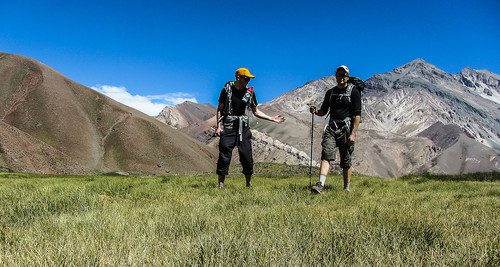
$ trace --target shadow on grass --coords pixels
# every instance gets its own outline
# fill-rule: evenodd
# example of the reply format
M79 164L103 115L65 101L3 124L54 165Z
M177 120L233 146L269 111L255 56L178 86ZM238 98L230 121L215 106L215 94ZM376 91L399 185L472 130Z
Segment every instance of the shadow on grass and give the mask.
M254 174L260 176L271 178L287 178L294 177L300 175L309 175L310 170L310 166L292 165L274 163L256 162L254 165ZM233 164L230 168L230 173L242 173L242 168L240 164ZM319 167L312 167L312 172L315 176L319 171Z
M422 178L426 179L444 181L486 181L484 182L500 181L500 172L483 172L479 173L474 173L454 175L442 174L432 174L428 173L419 175L408 175L400 177L400 179L405 180L410 180L418 178Z

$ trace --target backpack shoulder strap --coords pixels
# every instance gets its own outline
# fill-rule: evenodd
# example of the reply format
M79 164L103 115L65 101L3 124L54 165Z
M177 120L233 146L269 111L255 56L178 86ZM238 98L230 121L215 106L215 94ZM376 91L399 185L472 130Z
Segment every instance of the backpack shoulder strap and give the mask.
M225 103L224 110L225 115L231 115L233 114L232 101L232 88L234 84L234 81L230 81L229 83L228 81L224 87L224 91L225 90L227 95Z
M352 84L348 84L348 85L345 92L341 94L335 94L332 89L332 92L330 96L330 104L331 102L331 98L334 96L339 96L340 98L344 97L348 97L350 103L350 98L352 91L355 86Z
M252 101L253 103L254 94L256 94L252 91L250 91L250 97L246 106L246 111L245 111L247 116L250 115L253 117L254 121L258 124L258 121L253 112L251 106ZM248 91L248 88L247 89Z
M348 97L349 102L351 102L351 97L352 91L355 86L352 84L348 84L348 86L344 95L347 97Z

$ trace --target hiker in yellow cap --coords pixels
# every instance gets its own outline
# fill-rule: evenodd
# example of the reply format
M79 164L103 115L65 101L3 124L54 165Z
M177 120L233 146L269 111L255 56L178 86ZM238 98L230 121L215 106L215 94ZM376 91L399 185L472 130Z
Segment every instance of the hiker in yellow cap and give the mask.
M249 70L245 68L238 68L235 73L236 81L227 82L222 90L218 101L217 116L217 126L216 135L220 136L219 149L219 155L216 172L218 175L219 187L223 188L226 174L227 175L234 147L237 146L240 160L246 180L246 186L251 187L251 177L253 173L253 160L251 142L252 135L250 130L248 114L250 111L257 117L266 120L278 123L284 122L285 118L281 115L273 117L267 115L258 109L256 97L252 87L248 87L248 84L255 76L251 74Z

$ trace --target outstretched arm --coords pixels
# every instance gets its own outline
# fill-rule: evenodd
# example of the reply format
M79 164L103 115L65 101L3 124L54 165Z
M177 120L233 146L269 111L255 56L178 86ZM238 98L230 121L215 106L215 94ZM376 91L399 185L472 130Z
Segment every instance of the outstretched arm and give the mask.
M278 115L274 117L272 117L259 110L258 107L254 106L253 108L252 106L252 111L256 117L270 121L278 123L281 123L285 121L285 119L282 115Z

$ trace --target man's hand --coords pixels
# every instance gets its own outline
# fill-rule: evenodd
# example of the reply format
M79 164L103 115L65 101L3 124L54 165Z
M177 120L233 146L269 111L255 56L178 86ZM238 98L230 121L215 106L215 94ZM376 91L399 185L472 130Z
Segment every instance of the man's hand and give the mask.
M222 128L219 126L218 126L216 131L215 134L216 136L220 136L221 132L222 132Z
M356 137L356 136L355 134L351 134L348 139L348 144L349 146L354 145Z
M312 114L316 114L317 108L315 105L313 105L310 107L310 111Z
M285 121L285 120L284 116L280 115L273 117L273 121L277 123L281 123Z

